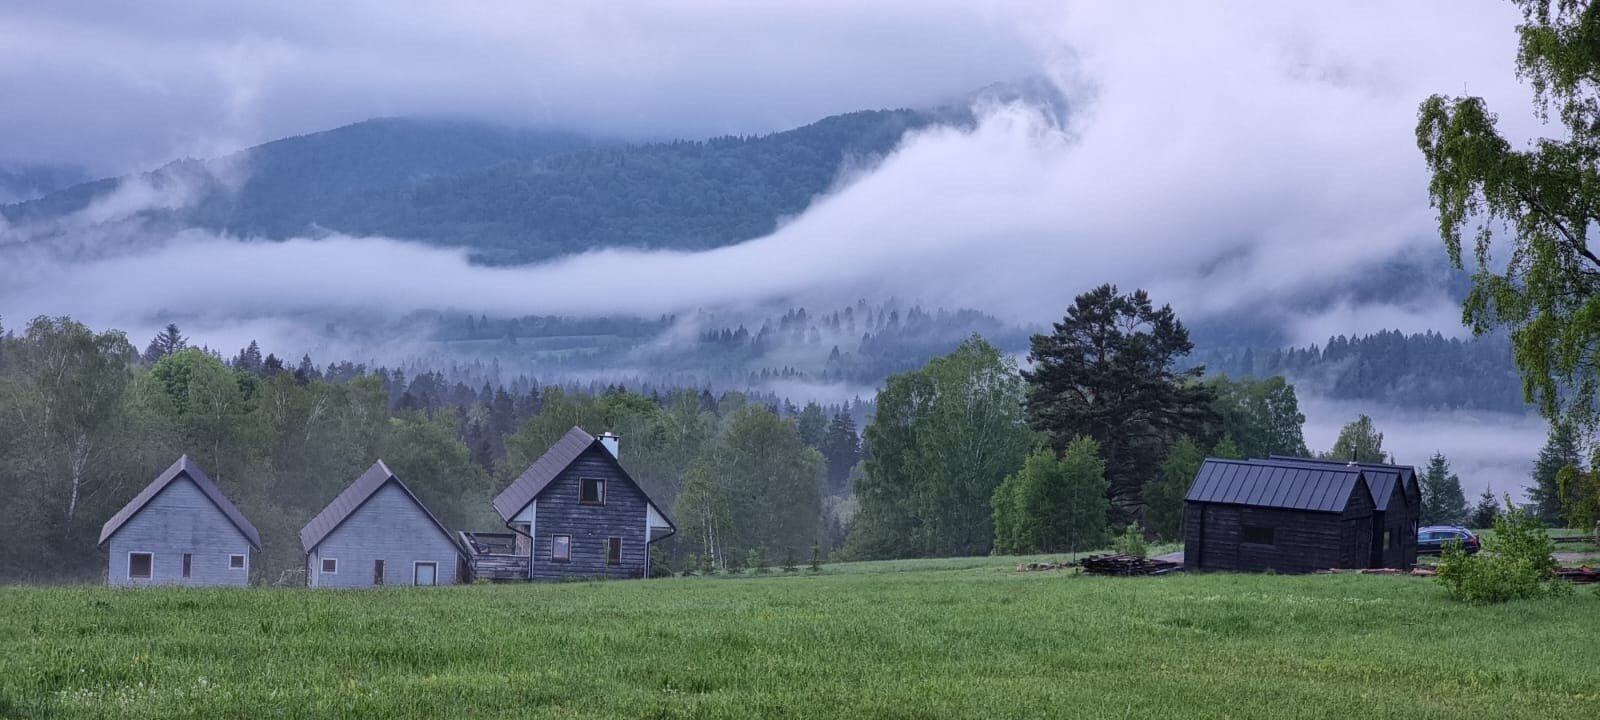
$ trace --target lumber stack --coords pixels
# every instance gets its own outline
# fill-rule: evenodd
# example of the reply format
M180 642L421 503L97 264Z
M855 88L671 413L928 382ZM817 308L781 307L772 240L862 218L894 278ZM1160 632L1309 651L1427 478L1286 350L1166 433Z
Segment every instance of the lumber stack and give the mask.
M1090 555L1077 563L1086 573L1101 575L1128 576L1147 576L1162 575L1182 569L1181 563L1160 560L1130 555Z
M1562 567L1555 571L1556 577L1571 582L1579 584L1600 583L1600 572L1590 567L1578 567L1574 568Z

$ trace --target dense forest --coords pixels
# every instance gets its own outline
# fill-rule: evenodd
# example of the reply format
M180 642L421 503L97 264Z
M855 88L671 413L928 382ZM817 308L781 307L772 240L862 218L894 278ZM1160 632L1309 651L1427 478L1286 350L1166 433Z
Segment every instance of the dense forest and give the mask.
M1330 338L1325 344L1298 348L1199 351L1196 356L1212 371L1247 377L1286 375L1307 389L1333 399L1379 402L1417 409L1453 409L1486 410L1520 413L1529 411L1507 339L1502 334L1473 339L1447 338L1435 332L1408 334L1387 330L1363 336Z

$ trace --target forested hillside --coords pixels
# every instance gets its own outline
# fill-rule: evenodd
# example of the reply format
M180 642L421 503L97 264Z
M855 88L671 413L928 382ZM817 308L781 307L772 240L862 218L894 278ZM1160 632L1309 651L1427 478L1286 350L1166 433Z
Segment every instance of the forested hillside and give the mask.
M799 213L852 166L868 166L896 146L906 131L939 121L962 122L965 114L897 110L856 112L827 118L801 128L757 137L733 137L621 146L563 133L516 131L462 122L410 119L374 120L326 132L279 140L218 160L182 160L136 179L155 187L184 184L195 196L181 207L140 210L139 218L155 229L203 228L238 236L276 239L330 231L384 236L471 248L481 261L518 264L603 247L698 249L727 245L770 233L782 218ZM84 183L36 200L0 207L0 214L14 224L49 224L110 195L129 178Z
M1508 340L1501 334L1474 339L1447 338L1433 331L1410 335L1387 329L1366 336L1330 338L1326 344L1298 348L1201 351L1196 357L1212 372L1244 377L1288 376L1307 389L1333 399L1370 401L1418 409L1459 409L1528 412Z
M346 198L500 164L528 161L590 145L593 141L570 133L515 130L471 122L416 118L374 119L328 131L277 140L222 158L180 160L140 176L103 179L70 187L33 201L0 207L0 214L15 224L47 224L84 209L131 181L162 189L180 184L187 197L181 207L152 207L141 210L137 217L156 229L199 227L241 236L279 238L339 228L330 211Z

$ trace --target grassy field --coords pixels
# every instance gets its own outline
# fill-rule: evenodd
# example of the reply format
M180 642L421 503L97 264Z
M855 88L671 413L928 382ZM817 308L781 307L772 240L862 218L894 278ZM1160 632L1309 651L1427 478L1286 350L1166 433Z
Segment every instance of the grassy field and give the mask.
M1064 572L1017 573L1015 557L838 565L814 575L335 592L279 589L114 591L100 588L0 588L0 717L121 718L388 718L697 717L750 718L1136 717L1593 718L1600 700L1594 622L1600 599L1586 590L1564 599L1474 609L1452 602L1430 581L1410 577L1196 575L1122 579L1076 577Z

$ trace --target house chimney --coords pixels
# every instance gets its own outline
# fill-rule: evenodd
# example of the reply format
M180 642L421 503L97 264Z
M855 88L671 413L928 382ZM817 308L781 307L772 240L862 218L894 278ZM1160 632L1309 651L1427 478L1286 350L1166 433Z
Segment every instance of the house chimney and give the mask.
M611 453L614 458L619 458L620 437L608 431L601 434L598 438L607 450Z

